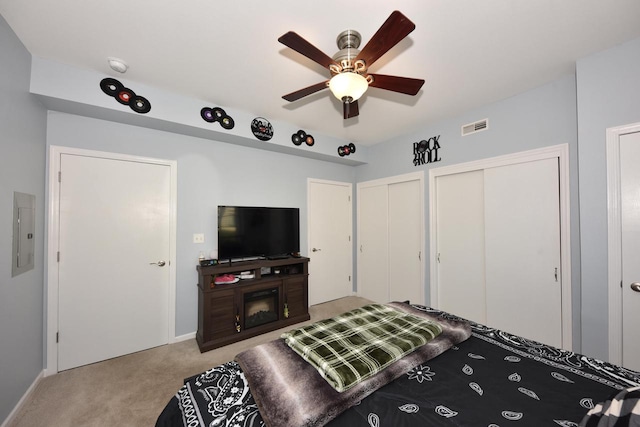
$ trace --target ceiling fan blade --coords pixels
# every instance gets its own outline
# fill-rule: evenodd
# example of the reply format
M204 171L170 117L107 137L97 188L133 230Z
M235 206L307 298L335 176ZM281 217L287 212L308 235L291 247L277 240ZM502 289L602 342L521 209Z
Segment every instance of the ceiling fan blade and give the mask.
M394 76L377 74L368 74L374 79L368 86L411 95L416 95L425 82L425 80Z
M364 47L358 55L355 60L364 60L367 66L370 66L385 53L397 44L415 29L415 24L411 21L399 11L394 11Z
M349 102L343 102L343 115L344 119L355 117L359 115L359 111L358 102L356 99L355 101Z
M332 64L338 64L333 59L321 51L296 33L291 31L278 38L278 41L303 55L326 68L328 68Z
M285 95L282 98L290 102L292 102L314 93L315 93L328 87L328 79L327 81L321 82L316 84Z

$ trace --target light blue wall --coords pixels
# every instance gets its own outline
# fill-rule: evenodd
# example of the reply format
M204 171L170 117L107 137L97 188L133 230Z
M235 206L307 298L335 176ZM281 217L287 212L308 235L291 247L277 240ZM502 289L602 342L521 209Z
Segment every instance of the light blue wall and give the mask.
M46 112L29 93L29 83L31 56L1 16L0 19L0 153L0 268L0 422L6 418L43 369L43 276L44 184ZM14 191L32 194L36 196L35 265L34 269L12 278L11 261L13 202Z
M608 360L608 279L606 163L606 128L640 122L640 38L578 61L577 65L579 161L580 165L579 193L581 218L582 296L583 350L586 354Z
M570 147L571 213L574 349L607 360L607 258L606 243L605 128L640 121L640 39L627 43L578 61L576 78L569 76L541 87L436 124L428 124L414 132L370 148L366 165L354 167L243 147L195 137L51 111L47 119L45 111L28 92L31 57L4 20L0 18L0 151L0 242L0 332L0 420L4 420L43 368L43 308L44 244L45 144L66 146L178 160L177 299L176 334L195 332L197 299L195 261L199 251L212 249L216 240L215 217L217 204L240 204L296 206L301 208L301 247L306 249L306 177L352 182L358 182L567 142ZM11 279L10 258L12 200L13 190L36 195L36 269ZM413 167L412 143L440 134L442 163ZM464 138L460 137L460 125L484 118L489 118L490 130ZM192 244L192 233L205 232L207 244Z
M568 76L551 83L496 103L485 106L440 123L426 125L420 130L371 147L368 164L357 167L357 178L358 182L423 170L428 178L429 169L554 145L569 144L570 156L571 216L571 246L575 249L572 254L572 302L573 343L574 349L580 349L580 297L579 216L577 192L578 179L577 168L576 89L574 76ZM413 143L439 135L439 162L417 166L413 166ZM489 119L489 129L478 133L461 137L461 126L485 118ZM428 185L425 185L426 243L430 239L428 227L429 195ZM430 257L426 257L425 294L428 300L430 293L428 273Z
M62 113L50 112L48 117L47 144L150 157L177 161L178 174L177 227L177 250L176 335L193 333L197 328L197 280L196 267L199 250L209 254L211 250L217 247L217 205L249 205L297 207L301 209L301 251L306 256L307 240L307 178L314 178L355 183L355 171L353 167L317 160L260 150L204 139L140 127ZM192 244L193 233L205 233L205 244Z

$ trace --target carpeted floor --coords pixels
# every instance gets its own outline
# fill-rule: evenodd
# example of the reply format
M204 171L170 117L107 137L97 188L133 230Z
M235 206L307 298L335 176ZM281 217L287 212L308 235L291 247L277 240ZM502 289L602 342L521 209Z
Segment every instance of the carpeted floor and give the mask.
M204 353L200 353L195 339L163 346L94 364L69 370L43 379L9 425L13 427L50 426L60 427L69 426L153 426L162 409L181 386L184 378L197 374L209 368L233 359L236 354L250 347L278 338L283 331L293 327L288 327ZM371 302L355 296L347 297L310 307L311 320L296 326L327 318Z

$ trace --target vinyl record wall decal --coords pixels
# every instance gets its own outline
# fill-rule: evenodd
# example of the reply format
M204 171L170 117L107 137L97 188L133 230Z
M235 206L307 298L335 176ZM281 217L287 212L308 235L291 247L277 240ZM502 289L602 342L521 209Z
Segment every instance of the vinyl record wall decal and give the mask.
M201 117L207 122L212 123L218 121L223 128L228 130L233 128L235 124L234 120L226 114L225 110L219 107L205 107L201 109Z
M260 117L252 119L251 128L252 132L257 139L264 141L270 140L273 136L274 131L271 123L264 118Z
M294 145L299 146L304 142L305 144L309 146L313 146L315 144L315 140L313 136L308 134L303 130L298 130L296 133L292 134L291 138Z
M122 83L115 79L111 78L105 78L100 83L101 90L107 95L112 97L121 104L129 106L135 113L145 114L149 112L151 108L151 104L145 97L138 95L132 90L125 87Z
M351 143L350 144L338 147L338 154L342 157L349 155L356 152L356 148L355 144Z

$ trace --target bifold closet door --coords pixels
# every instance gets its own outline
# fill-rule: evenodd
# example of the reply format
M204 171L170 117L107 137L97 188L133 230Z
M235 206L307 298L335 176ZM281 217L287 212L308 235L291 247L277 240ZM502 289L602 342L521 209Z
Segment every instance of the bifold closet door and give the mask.
M431 303L439 308L446 311L486 325L485 286L484 182L484 172L479 170L469 172L440 176L436 178L437 230L437 244L438 252L436 257L438 281L438 301Z
M388 234L388 193L386 185L359 188L358 197L359 244L358 251L358 295L376 302L383 303L389 302L389 287L388 283L389 273L389 265L387 261L389 257Z
M388 185L388 217L389 231L388 235L389 255L389 301L403 301L408 300L412 303L424 304L424 288L422 276L422 255L421 251L422 239L422 208L416 204L417 197L420 193L420 181L414 180Z
M362 185L358 187L358 295L376 302L403 301L408 300L413 303L424 304L424 290L422 250L424 231L422 184L420 179L408 179L372 185Z
M557 158L541 160L486 169L484 175L486 290L487 320L488 325L550 345L562 347L562 323L560 255L559 179Z

